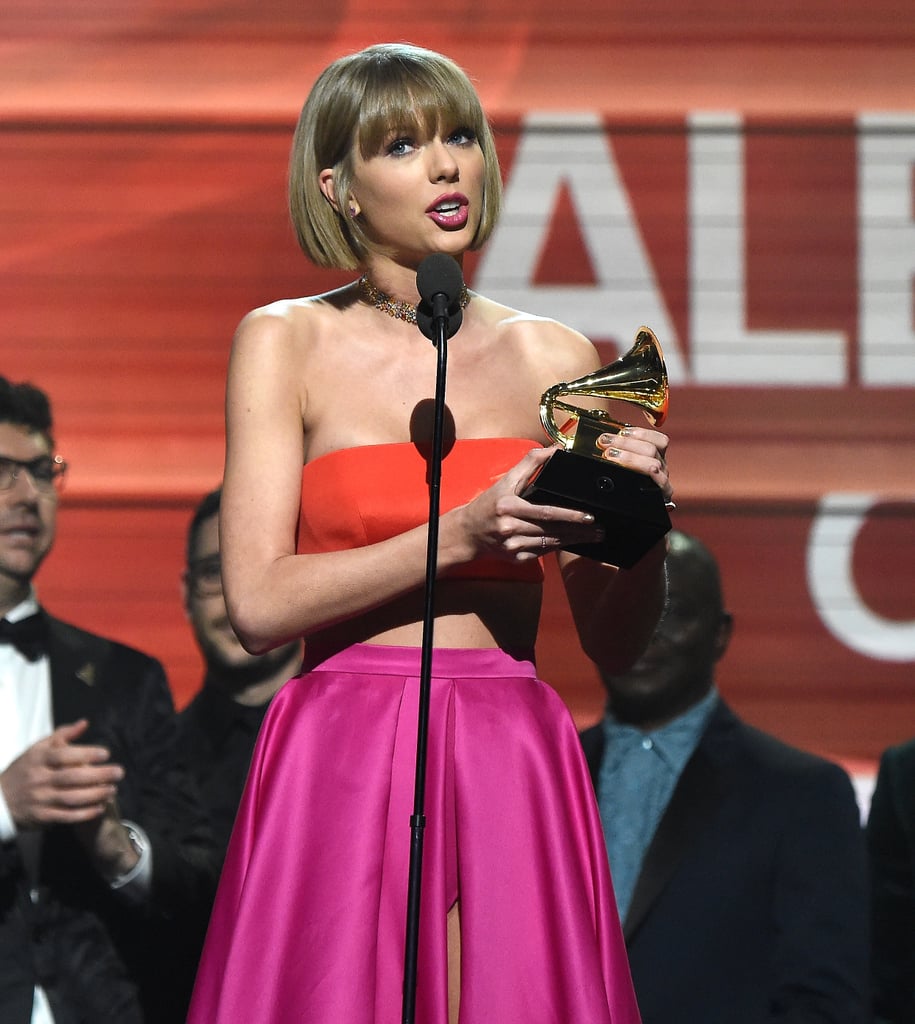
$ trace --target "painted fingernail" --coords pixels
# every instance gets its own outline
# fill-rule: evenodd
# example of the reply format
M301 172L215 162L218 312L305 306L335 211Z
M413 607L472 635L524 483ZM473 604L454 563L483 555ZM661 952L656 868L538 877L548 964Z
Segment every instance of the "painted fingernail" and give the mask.
M594 523L594 518L593 514L587 513L582 513L582 521L586 523Z
M620 457L621 453L620 449L613 447L605 449L603 457L606 459L615 459Z
M611 444L613 439L613 435L606 433L602 433L597 440L598 445L607 445Z

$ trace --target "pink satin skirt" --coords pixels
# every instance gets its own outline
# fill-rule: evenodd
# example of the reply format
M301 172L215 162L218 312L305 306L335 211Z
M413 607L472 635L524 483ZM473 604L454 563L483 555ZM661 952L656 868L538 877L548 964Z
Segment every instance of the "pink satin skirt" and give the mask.
M190 1024L395 1024L401 1020L405 929L414 788L420 657L419 649L358 644L290 680L274 698L261 731L219 887L189 1017ZM593 790L574 724L561 698L536 676L532 661L497 650L436 650L431 691L416 1007L416 1024L447 1024L447 913L457 899L461 918L461 1024L638 1024L639 1019L611 885L606 850Z

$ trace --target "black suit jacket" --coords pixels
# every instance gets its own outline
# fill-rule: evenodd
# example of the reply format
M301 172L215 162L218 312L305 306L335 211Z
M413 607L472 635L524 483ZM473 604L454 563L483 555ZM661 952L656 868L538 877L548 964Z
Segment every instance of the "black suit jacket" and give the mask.
M868 820L867 835L873 890L873 955L874 1004L878 1019L896 1024L911 1024L915 1019L915 740L886 750L882 756Z
M55 726L87 717L91 725L82 742L104 744L126 773L118 792L120 815L139 824L150 837L153 861L152 889L145 901L114 890L98 876L70 827L53 827L43 834L38 887L30 893L16 842L4 844L0 853L0 1019L6 1024L29 1024L34 985L41 984L47 990L57 1024L178 1024L184 1017L171 998L168 977L161 974L159 931L212 893L216 880L216 859L208 822L177 754L177 725L171 696L161 664L140 652L47 617L53 715Z
M719 702L694 754L686 766L646 854L624 925L632 973L644 1024L760 1024L764 1022L855 1024L868 1020L868 908L863 835L852 785L841 767L788 746L740 721L723 702ZM581 734L594 781L603 756L604 733L599 725Z

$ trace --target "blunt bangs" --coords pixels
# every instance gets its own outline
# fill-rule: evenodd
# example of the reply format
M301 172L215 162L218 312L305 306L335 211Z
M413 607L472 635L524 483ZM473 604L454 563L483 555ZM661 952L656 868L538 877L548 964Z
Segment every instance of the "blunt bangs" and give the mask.
M446 65L413 59L408 61L392 60L377 67L377 74L367 81L364 95L359 107L358 122L355 133L355 142L364 160L378 153L393 132L404 130L417 131L430 135L462 128L470 129L480 141L488 128L479 100L463 73Z

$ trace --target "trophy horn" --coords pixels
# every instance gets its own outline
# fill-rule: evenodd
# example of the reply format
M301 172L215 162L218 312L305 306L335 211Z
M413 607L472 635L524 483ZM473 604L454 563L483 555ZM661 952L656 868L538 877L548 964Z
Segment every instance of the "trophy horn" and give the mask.
M556 384L543 393L540 405L540 416L544 429L553 440L567 449L585 451L594 447L598 435L605 431L617 432L627 425L612 418L606 411L599 409L583 409L562 400L562 396L580 396L630 402L644 410L653 425L660 425L666 417L668 408L668 379L662 351L656 336L648 327L639 327L635 342L631 349L615 361L596 371L570 382ZM557 421L557 409L565 415L561 426Z

